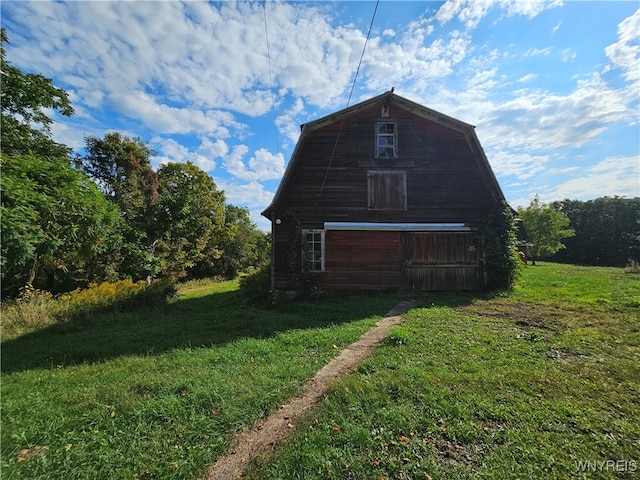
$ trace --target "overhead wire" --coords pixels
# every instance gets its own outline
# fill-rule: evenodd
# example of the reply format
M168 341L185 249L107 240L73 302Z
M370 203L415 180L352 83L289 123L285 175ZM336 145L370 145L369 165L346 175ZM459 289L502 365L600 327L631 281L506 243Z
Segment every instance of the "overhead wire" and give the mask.
M270 47L268 31L267 15L266 6L267 0L263 1L263 12L265 35L266 39L267 55L268 62L269 84L271 97L273 121L276 146L278 154L280 153L280 147L278 133L276 111L275 98L273 86L272 71L271 64Z
M350 92L345 109L349 107L362 63L370 36L379 4L379 0L377 0L372 16L366 38L352 84ZM333 162L342 130L344 123L344 117L340 123L340 124L329 162L325 171L325 174L313 208L314 212L317 207L320 197L322 193L331 167Z

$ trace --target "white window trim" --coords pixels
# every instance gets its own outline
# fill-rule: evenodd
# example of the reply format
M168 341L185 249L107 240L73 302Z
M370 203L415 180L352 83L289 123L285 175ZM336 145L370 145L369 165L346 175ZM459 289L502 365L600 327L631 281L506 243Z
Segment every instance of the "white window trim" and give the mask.
M302 271L309 273L319 273L325 271L325 229L302 229L302 236L303 239L302 244ZM307 234L321 234L321 270L311 269L305 269L306 259L306 248L307 240L306 238Z
M398 158L398 126L396 120L385 118L376 121L374 128L374 141L375 143L374 147L375 157L377 158L388 159L392 158L393 159ZM380 156L378 150L379 147L378 140L380 136L388 137L391 136L393 137L393 157L384 156ZM378 133L378 127L380 123L389 124L393 124L394 128L394 134L382 134Z

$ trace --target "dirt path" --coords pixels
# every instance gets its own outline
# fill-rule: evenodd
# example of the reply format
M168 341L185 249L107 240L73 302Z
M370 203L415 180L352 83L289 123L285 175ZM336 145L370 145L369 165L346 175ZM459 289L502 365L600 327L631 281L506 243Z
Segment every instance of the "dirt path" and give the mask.
M229 450L210 467L203 480L233 480L241 478L242 472L252 459L269 451L284 437L294 429L297 423L308 409L319 403L331 383L351 371L364 361L387 335L391 326L400 324L402 320L401 315L415 306L415 302L405 301L395 306L392 310L357 341L346 348L304 385L302 395L293 398L268 417L261 425L254 429L238 432L232 441Z

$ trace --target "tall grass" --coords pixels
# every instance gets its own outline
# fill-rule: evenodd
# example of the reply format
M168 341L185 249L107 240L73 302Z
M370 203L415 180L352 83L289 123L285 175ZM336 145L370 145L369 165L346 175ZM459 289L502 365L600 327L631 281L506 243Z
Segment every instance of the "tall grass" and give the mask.
M159 282L150 285L143 281L137 282L127 279L114 282L106 282L91 285L87 288L79 289L54 297L48 292L31 288L25 288L17 300L6 302L2 305L2 339L8 339L49 326L83 318L93 313L109 311L121 311L128 308L136 308L162 305L175 291L175 287L171 283Z

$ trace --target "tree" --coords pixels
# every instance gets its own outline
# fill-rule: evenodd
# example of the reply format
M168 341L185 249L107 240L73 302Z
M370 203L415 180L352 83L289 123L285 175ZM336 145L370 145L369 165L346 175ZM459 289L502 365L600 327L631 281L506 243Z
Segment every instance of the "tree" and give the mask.
M41 156L50 157L59 157L68 155L71 151L70 147L54 142L50 137L50 127L52 120L45 110L50 109L58 110L62 115L70 116L74 113L67 94L63 89L54 87L51 80L39 74L26 74L6 61L5 43L9 41L4 27L0 32L0 67L2 78L2 87L0 95L2 110L0 130L2 150L4 154L26 155L30 153ZM32 125L39 125L41 129L35 129Z
M15 296L20 288L28 284L38 288L54 291L75 288L76 284L107 278L114 273L109 271L108 259L119 246L121 225L117 210L108 203L97 187L85 174L74 167L68 158L45 158L34 155L17 156L1 154L2 174L0 178L2 193L0 212L2 244L0 261L2 266L2 295Z
M161 166L158 172L159 185L158 194L157 222L158 240L157 253L164 260L163 275L176 279L184 276L187 270L201 261L209 254L219 258L220 252L217 246L225 219L225 197L223 192L218 190L212 178L191 162L185 164L181 163L171 163Z
M250 219L248 208L231 205L225 205L225 222L219 246L222 252L221 257L214 263L207 264L206 259L198 267L201 273L208 270L209 275L223 275L230 278L234 277L240 272L252 267L258 268L265 264L270 255L269 249L270 243L267 234L258 230L255 224Z
M640 250L640 198L602 197L594 200L582 201L566 199L553 204L554 208L570 219L571 226L575 231L575 236L566 241L566 250L559 252L554 256L554 260L573 263L597 265L620 266L626 265L630 258L637 257Z
M108 132L103 139L92 136L85 137L86 154L77 160L87 174L93 178L110 201L117 205L126 224L122 254L121 274L138 279L151 278L159 272L160 262L154 252L157 241L155 217L158 199L158 176L151 166L150 157L154 152L138 138L130 138L117 132Z
M536 259L547 258L565 247L561 240L574 236L575 232L569 227L571 221L567 217L560 212L556 211L553 206L541 203L537 194L526 209L520 208L518 212L530 240L533 244L529 251L534 266Z

